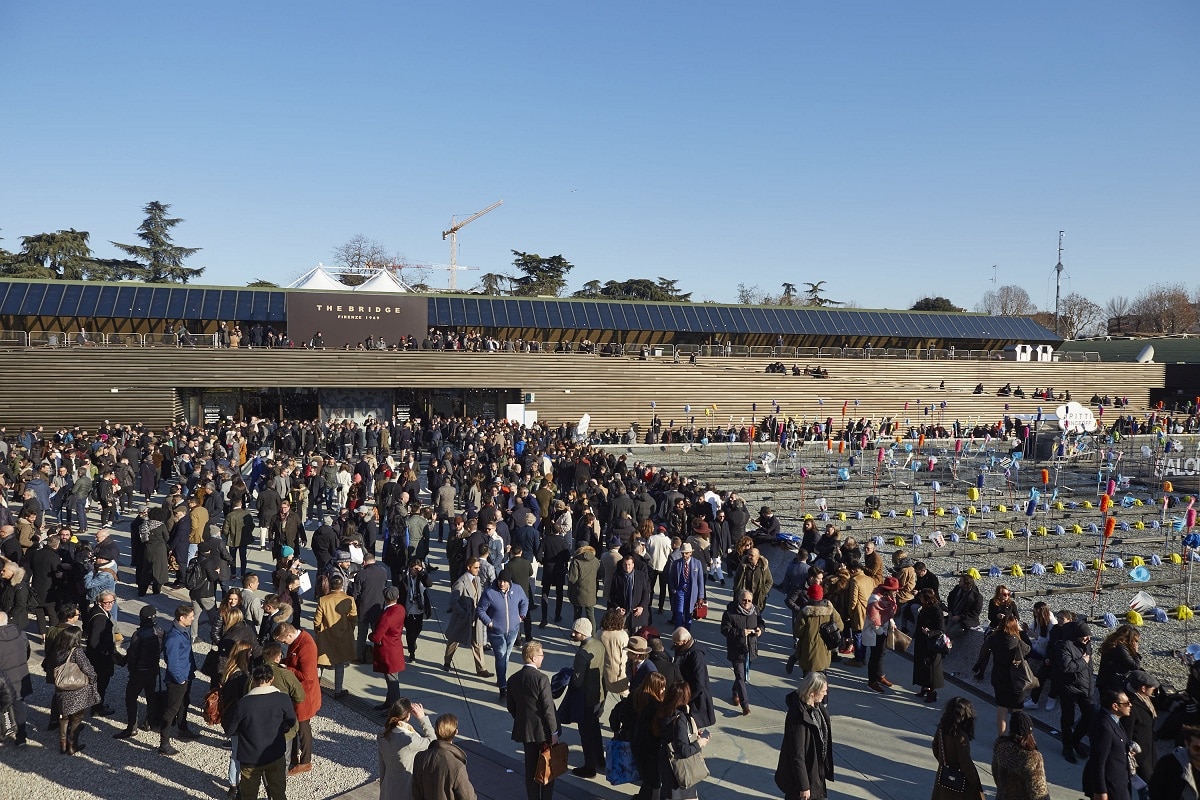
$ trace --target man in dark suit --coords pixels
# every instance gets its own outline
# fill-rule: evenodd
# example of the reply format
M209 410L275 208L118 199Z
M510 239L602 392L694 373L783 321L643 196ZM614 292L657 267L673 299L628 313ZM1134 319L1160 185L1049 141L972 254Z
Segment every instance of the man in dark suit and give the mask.
M1100 711L1094 717L1089 733L1091 752L1083 772L1083 791L1093 800L1131 800L1131 775L1129 755L1130 740L1120 724L1122 718L1129 716L1131 709L1130 699L1125 692L1104 691L1101 695Z
M543 786L533 780L543 745L558 743L558 726L549 678L540 670L544 656L542 646L536 642L527 643L522 651L524 666L508 679L507 707L514 720L511 738L524 744L525 783L528 800L548 800L553 797L554 780Z

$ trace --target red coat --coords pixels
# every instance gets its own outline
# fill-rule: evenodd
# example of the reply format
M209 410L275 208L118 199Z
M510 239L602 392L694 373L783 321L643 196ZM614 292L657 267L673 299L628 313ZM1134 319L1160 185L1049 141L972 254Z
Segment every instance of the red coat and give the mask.
M306 721L315 716L321 707L322 699L318 667L318 650L314 639L308 632L300 631L296 640L289 647L283 665L293 672L301 683L305 693L305 699L295 707L298 721Z
M397 603L385 608L370 638L373 645L373 672L383 674L401 672L406 667L405 656L404 627L406 616L405 607Z

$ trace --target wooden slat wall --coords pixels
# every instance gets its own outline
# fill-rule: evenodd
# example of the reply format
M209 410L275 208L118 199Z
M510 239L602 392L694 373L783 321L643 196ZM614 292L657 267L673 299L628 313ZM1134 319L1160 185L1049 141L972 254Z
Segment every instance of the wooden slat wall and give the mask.
M257 389L273 387L366 388L509 388L534 393L539 419L546 422L577 421L584 412L591 414L593 427L626 429L632 421L646 426L656 410L664 423L684 424L684 404L690 404L698 426L705 423L704 407L716 404L715 422L750 420L752 403L757 403L759 416L769 412L775 400L787 416L841 420L842 403L849 402L848 416L884 416L937 421L943 399L945 423L998 420L1005 413L1034 413L1040 404L1048 415L1057 403L996 397L994 391L1008 381L1027 392L1051 385L1085 404L1093 393L1128 396L1135 411L1147 408L1150 390L1164 385L1165 366L1158 364L996 362L821 359L831 378L825 380L763 373L770 359L704 358L696 365L576 355L481 353L241 350L97 349L21 350L0 352L0 423L11 428L30 424L94 426L104 418L160 426L172 420L178 389ZM982 381L987 393L976 397L970 391ZM922 413L922 406L935 406L929 418Z

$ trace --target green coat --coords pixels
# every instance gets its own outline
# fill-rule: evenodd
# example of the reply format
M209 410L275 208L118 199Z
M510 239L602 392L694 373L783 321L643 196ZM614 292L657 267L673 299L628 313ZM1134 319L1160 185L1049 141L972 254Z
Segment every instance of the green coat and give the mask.
M600 561L596 558L594 549L589 546L582 546L577 552L571 563L568 573L568 601L573 605L585 607L594 607L597 601Z
M582 691L586 706L594 709L604 703L606 696L602 676L605 659L605 648L597 638L589 638L580 643L573 665L574 675L570 684L578 691Z

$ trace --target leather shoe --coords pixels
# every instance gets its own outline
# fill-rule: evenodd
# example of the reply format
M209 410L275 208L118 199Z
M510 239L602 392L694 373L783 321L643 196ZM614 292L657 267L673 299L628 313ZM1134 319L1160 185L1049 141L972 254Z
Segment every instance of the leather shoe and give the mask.
M748 703L743 703L741 707L742 712L743 716L747 716L751 714L751 709Z
M884 693L885 689L876 681L869 681L867 684L869 688L878 693Z
M1090 746L1085 744L1080 743L1076 743L1074 747L1076 753L1080 756L1084 758L1089 757L1090 753Z
M575 776L586 779L591 779L596 777L598 773L595 769L584 767L577 767L572 770L572 772Z
M881 686L890 688L895 685L885 676L881 676L878 680L878 682Z
M443 671L449 672L452 667L451 662L447 661L442 664Z
M310 771L312 768L311 762L307 764L299 764L289 769L287 773L288 776L295 776Z
M484 678L489 678L493 677L493 673L487 670L481 670L477 672L477 676Z
M789 657L785 665L785 672L789 675L793 673L797 660L795 653Z
M133 737L136 732L136 728L128 728L113 734L112 738L117 739L125 739Z
M158 750L159 753L166 756L175 756L179 754L178 750L168 744L164 747L160 746Z
M1073 764L1077 764L1078 760L1073 749L1065 748L1062 753L1064 759L1069 763Z
M381 703L374 706L374 710L381 711L385 711L389 709L389 704L385 703Z

